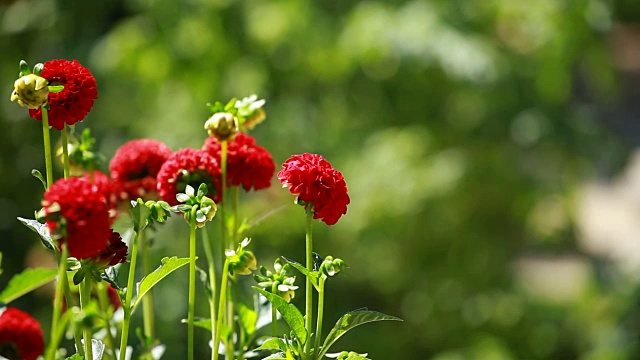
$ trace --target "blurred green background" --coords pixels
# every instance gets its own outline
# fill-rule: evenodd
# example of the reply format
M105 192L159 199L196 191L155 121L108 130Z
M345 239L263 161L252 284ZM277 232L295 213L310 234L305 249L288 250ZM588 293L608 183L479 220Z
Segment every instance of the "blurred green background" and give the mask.
M632 154L640 139L640 2L633 0L485 0L334 1L284 0L265 1L207 0L171 1L137 0L94 1L4 0L0 1L0 75L6 92L0 103L0 249L4 254L0 289L19 270L52 262L32 232L17 223L16 216L30 217L38 207L43 188L30 174L32 168L44 169L40 124L9 99L21 58L32 64L56 58L77 59L91 70L98 81L99 99L77 131L90 126L107 158L128 139L146 137L162 140L174 149L201 146L206 134L201 127L209 115L206 102L256 94L267 99L268 120L252 133L272 153L277 165L296 152L322 153L346 178L352 201L347 214L336 226L315 225L316 251L342 258L352 267L328 283L327 329L343 312L365 306L404 318L405 323L379 323L356 329L341 340L336 349L366 352L374 359L639 359L640 351L640 157ZM259 262L270 267L278 254L300 260L304 258L304 213L291 204L250 232ZM178 321L186 315L187 271L175 273L156 292L160 339L168 345L166 360L184 357L187 331ZM242 213L251 218L294 199L274 182L270 190L244 195ZM187 256L188 229L178 218L156 240L155 262L165 255ZM51 296L45 288L12 304L32 313L49 329ZM201 332L197 358L206 358L206 334ZM196 311L206 316L206 305Z

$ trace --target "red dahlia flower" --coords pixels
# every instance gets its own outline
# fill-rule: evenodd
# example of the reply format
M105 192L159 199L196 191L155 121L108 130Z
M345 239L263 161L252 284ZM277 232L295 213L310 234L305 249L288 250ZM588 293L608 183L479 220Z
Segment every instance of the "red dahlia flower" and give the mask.
M126 261L128 249L127 245L123 242L121 237L119 233L112 231L112 233L107 246L98 256L98 262L106 266L113 266Z
M117 195L116 186L107 175L102 172L95 170L97 171L93 171L93 180L89 172L83 174L82 179L92 183L97 186L98 190L104 195L106 203L112 219L115 218L116 213Z
M220 169L218 163L215 158L206 152L201 150L187 148L178 151L171 156L162 166L157 176L157 185L158 191L163 200L172 205L177 205L176 196L178 192L184 192L187 185L191 185L194 189L198 189L201 183L205 183L208 187L208 196L217 204L220 200L221 191L220 176Z
M283 169L277 175L283 186L288 187L290 192L297 196L297 201L301 200L306 208L312 203L314 214L314 219L320 219L328 225L334 225L342 215L346 213L350 199L347 193L347 188L343 175L332 167L321 155L305 153L301 155L294 155L282 165Z
M228 142L227 171L227 186L241 186L248 192L252 187L256 190L267 188L271 185L271 179L275 171L275 164L270 153L264 148L256 144L255 139L249 135L242 133L238 133L234 139ZM221 143L217 141L215 137L208 137L202 149L210 154L220 163L221 155Z
M99 255L107 246L112 235L110 227L110 218L105 196L100 190L98 186L80 178L59 179L45 192L42 204L47 225L53 237L58 240L59 244L66 243L69 250L69 255L81 259L91 258Z
M0 316L0 355L13 360L35 360L38 356L43 354L44 346L43 332L38 322L28 314L10 306Z
M157 184L156 177L163 163L171 156L172 152L170 148L163 143L155 140L145 139L139 139L127 142L117 150L113 158L110 163L110 170L111 176L116 183L121 195L124 200L134 200L138 198L142 198L146 200L157 200L156 190Z
M81 65L77 60L53 60L44 63L44 68L40 76L44 78L48 81L48 85L63 85L64 89L60 92L56 93L50 92L48 96L48 103L50 107L48 113L49 124L58 130L62 130L65 124L72 125L84 119L91 109L98 94L96 89L97 85L95 79L89 70ZM31 117L42 121L42 109L31 109L29 112Z

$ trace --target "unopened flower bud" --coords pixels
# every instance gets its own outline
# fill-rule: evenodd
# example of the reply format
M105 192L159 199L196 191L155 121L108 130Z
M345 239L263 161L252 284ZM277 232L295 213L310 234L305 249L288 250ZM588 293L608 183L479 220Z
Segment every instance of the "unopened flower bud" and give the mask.
M226 112L220 112L216 113L207 120L204 127L208 132L209 136L214 136L218 141L222 141L231 140L239 130L238 120L236 116L230 113Z
M33 74L29 74L21 77L14 82L14 90L11 96L11 101L16 101L17 99L19 105L31 109L37 109L46 104L48 100L49 89L47 80L44 78Z
M243 129L248 130L252 130L256 127L255 126L263 122L266 118L266 112L261 108L260 108L255 111L255 113L245 119L245 120L242 124Z

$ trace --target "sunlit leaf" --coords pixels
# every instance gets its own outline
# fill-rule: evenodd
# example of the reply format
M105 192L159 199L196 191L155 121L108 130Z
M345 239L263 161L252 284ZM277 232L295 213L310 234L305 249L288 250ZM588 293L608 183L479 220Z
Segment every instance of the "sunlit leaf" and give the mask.
M7 286L0 294L0 302L7 304L16 299L26 294L55 279L58 270L55 268L29 268L11 278Z
M304 325L304 318L298 309L293 305L289 303L281 297L254 286L253 288L268 299L273 304L299 340L304 344L307 340L307 332Z
M46 225L41 223L36 220L18 217L17 219L23 224L30 229L38 234L40 238L43 245L48 249L52 251L56 251L56 247L54 242L50 235L49 230Z
M166 257L162 259L162 264L154 271L141 280L137 285L137 296L135 301L132 306L132 309L136 307L141 301L142 297L164 278L177 269L189 263L189 258L179 258L175 257L167 258Z
M396 321L403 321L402 319L375 311L364 309L360 309L345 314L340 318L327 336L320 352L318 358L322 358L329 348L342 336L348 331L358 326L366 323L389 320Z

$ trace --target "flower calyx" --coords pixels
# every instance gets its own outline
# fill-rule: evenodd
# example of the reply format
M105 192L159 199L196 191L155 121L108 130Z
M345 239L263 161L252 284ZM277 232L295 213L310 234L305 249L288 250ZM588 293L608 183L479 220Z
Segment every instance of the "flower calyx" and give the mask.
M219 141L223 141L232 140L239 130L239 122L237 117L232 112L217 112L212 115L205 123L204 127L207 131L209 135L215 137Z
M184 213L185 220L190 223L191 217L195 215L196 226L200 228L204 227L207 222L212 220L216 214L217 210L217 206L213 200L206 196L208 192L208 188L206 184L202 183L199 187L197 193L191 185L186 185L185 192L176 194L177 202L184 203L170 208L171 211Z
M266 102L264 99L258 99L258 95L254 94L241 100L237 100L234 105L238 112L238 118L240 122L241 129L244 131L249 130L253 130L255 126L263 122L266 118L266 113L263 108Z
M229 270L229 274L232 275L238 274L241 275L250 275L252 271L257 269L257 260L255 256L251 251L245 250L245 247L247 247L251 240L249 238L245 238L240 244L236 250L226 250L225 253L228 262Z
M67 147L68 151L71 174L79 176L85 172L98 168L100 164L104 163L106 160L105 156L95 151L96 139L91 136L91 131L89 128L85 128L82 132L79 139L74 136L71 136ZM57 154L58 156L62 156L62 149L61 147Z
M289 276L291 267L291 265L287 263L282 264L284 262L280 257L274 261L274 272L269 271L266 267L260 265L260 274L254 274L254 279L258 282L258 286L263 287L266 291L274 293L289 302L295 297L295 292L298 288L298 286L294 285L295 281L295 276Z
M320 266L319 271L321 273L326 277L330 277L334 276L338 273L345 267L347 266L342 259L336 258L335 259L331 256L327 256Z

